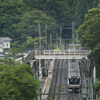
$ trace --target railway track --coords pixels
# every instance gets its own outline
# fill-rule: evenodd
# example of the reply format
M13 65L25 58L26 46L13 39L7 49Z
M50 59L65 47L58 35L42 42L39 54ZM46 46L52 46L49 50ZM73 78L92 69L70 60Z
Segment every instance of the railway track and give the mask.
M60 60L58 68L58 71L57 81L56 90L55 92L59 94L55 96L54 100L60 100L60 96L62 95L60 95L62 83L62 68L59 68L60 67L62 66L63 68L62 64L63 66L63 60Z
M67 67L65 63L66 60L58 60L55 67L57 68L54 69L54 73L51 86L50 93L52 94L53 92L53 95L49 95L49 98L51 98L47 100L66 100L66 99L67 95L66 97L67 93L67 87L66 89L67 85L66 87L67 76L66 71L67 73L67 68L65 67Z
M57 74L54 74L54 79L55 80L54 83L55 81L54 86L53 90L54 88L53 93L57 92L56 91L57 78L59 69L57 69L59 68L55 69L55 73ZM52 100L55 98L55 93L52 97ZM58 61L56 66L59 66L59 59Z
M80 94L78 93L73 93L75 92L69 93L67 85L67 78L68 68L66 67L68 67L67 63L68 65L67 61L69 60L56 60L56 67L55 65L54 73L52 81L51 88L49 93L49 97L48 100L80 100Z
M80 94L78 93L73 93L75 92L69 93L69 90L67 84L68 70L68 60L56 60L56 64L54 68L53 76L52 81L51 88L49 92L48 100L80 100ZM65 45L65 49L68 49L68 44L70 43L66 43Z
M58 80L59 77L58 76L60 71L59 67L61 66L59 66L61 62L62 61L58 60L56 65L56 69L54 69L54 73L53 82L52 83L53 87L51 91L52 92L54 93L52 97L51 95L51 100L55 100L56 96L55 94L58 93L58 87L59 87L58 83L59 79Z

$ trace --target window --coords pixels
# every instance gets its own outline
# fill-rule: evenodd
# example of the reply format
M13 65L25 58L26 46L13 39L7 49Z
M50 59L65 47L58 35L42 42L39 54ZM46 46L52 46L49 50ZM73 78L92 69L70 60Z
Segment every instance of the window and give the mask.
M72 84L74 85L77 84L81 83L80 82L80 77L73 77L69 78L69 84L73 85Z
M8 43L5 45L8 46Z

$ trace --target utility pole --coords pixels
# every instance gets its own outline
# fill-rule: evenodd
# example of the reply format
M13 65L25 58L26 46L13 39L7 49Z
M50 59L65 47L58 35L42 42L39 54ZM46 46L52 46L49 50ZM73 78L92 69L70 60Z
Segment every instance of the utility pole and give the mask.
M58 49L58 34L56 34L56 43Z
M74 36L75 28L75 24L76 23L72 22L72 41L74 44Z
M38 24L39 30L39 47L41 47L41 26L42 25Z
M62 26L60 24L60 46L62 49Z
M47 24L45 24L45 32L46 38L45 39L46 47L47 49Z
M52 34L50 34L50 46L52 46Z
M47 65L46 74L48 77L48 66L49 60L47 58Z
M41 64L41 59L39 59L39 77L40 81L42 77L42 73ZM41 26L42 25L38 24L39 30L39 46L41 49Z
M77 33L77 45L79 41L79 37Z
M41 59L39 59L39 77L40 81L42 77L42 68L41 63Z

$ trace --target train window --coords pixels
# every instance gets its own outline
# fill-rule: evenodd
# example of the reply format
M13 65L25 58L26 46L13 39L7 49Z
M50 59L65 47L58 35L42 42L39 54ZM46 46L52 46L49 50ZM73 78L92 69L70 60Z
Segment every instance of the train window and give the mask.
M80 83L80 79L75 78L77 79L75 79L75 84L79 84Z
M78 77L72 77L74 78L69 78L69 84L72 84L70 85L75 84L79 84L80 82L80 78Z
M72 78L69 79L69 84L74 84L74 79Z

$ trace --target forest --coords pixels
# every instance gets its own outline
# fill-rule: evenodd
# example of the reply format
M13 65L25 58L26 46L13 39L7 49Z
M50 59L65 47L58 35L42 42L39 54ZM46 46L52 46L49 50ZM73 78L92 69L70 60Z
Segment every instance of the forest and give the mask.
M42 36L44 36L44 28L46 23L47 25L48 36L50 34L52 34L55 38L55 34L59 31L56 31L59 29L59 25L63 24L61 23L65 23L69 24L74 21L76 24L76 28L82 24L84 20L84 15L87 13L88 9L93 8L91 7L96 7L97 3L97 0L60 0L0 0L0 36L8 36L14 40L22 39L24 40L26 36L32 36L33 38L38 36L38 24L42 24L41 25Z

